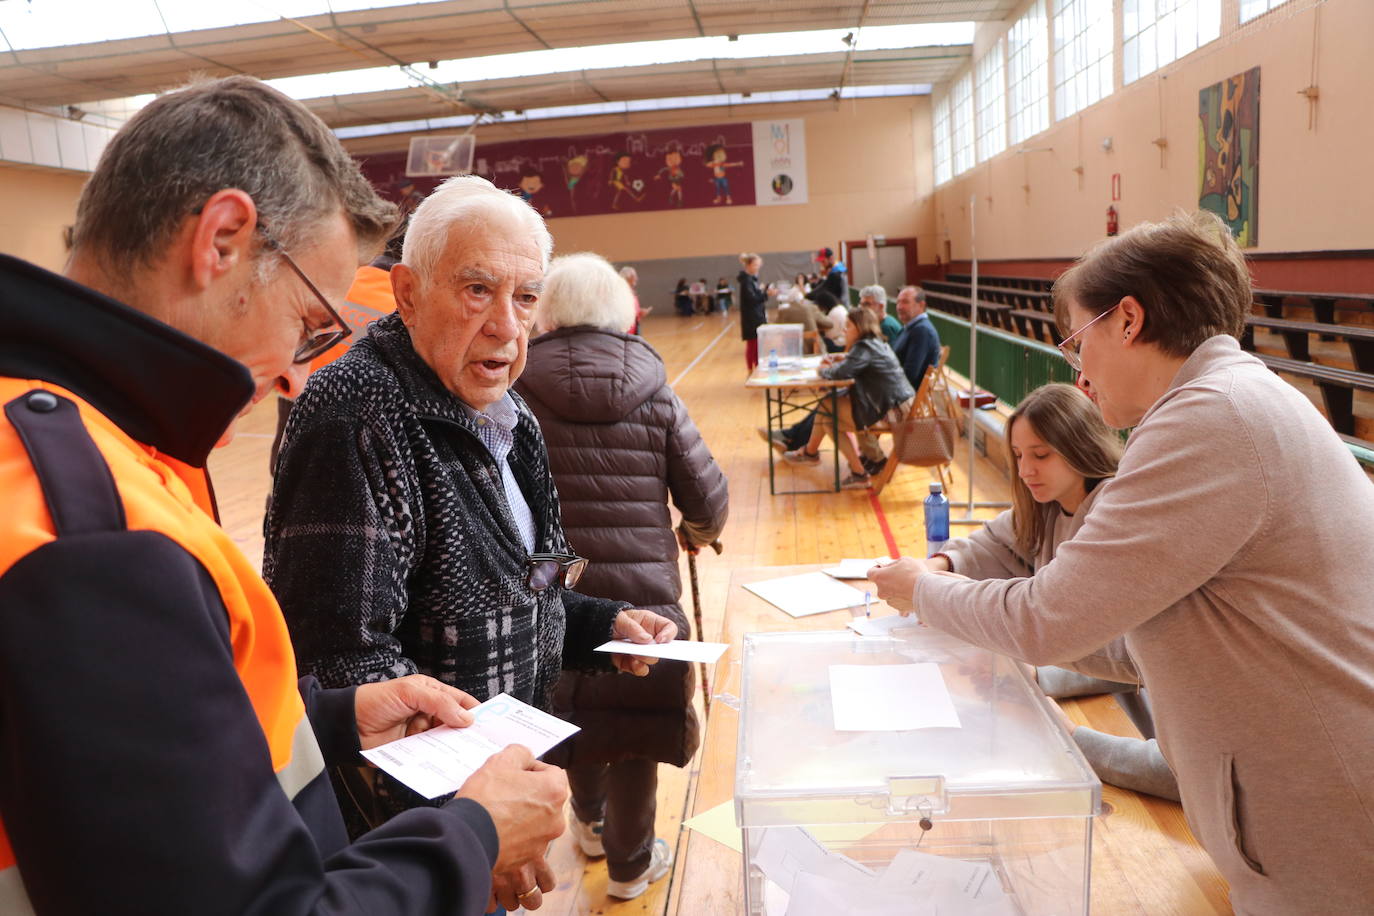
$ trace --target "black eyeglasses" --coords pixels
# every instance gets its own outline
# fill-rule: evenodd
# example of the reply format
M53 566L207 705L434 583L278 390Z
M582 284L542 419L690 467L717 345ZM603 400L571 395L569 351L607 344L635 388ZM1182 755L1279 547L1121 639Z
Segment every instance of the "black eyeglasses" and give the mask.
M314 284L294 261L282 245L263 227L259 225L258 230L267 248L279 254L288 266L300 279L330 315L334 326L307 333L293 355L293 364L307 363L349 337L353 331Z
M576 555L543 553L530 555L527 559L527 583L532 592L541 592L556 582L566 588L574 587L587 567L589 561Z

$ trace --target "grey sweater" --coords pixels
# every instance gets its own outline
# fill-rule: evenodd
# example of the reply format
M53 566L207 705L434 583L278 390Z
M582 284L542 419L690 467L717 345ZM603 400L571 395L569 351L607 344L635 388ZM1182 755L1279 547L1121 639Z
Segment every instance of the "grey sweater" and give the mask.
M1374 896L1374 595L1368 576L1374 565L1374 489L1331 427L1303 396L1224 335L1199 346L1134 430L1115 479L1104 488L1082 528L1035 577L971 582L945 576L921 576L913 597L924 621L976 644L1041 665L1082 658L1120 636L1151 694L1158 717L1160 746L1177 775L1189 825L1228 882L1237 913L1366 913Z
M1057 502L1037 507L1047 516L1045 534L1035 557L1027 557L1016 545L1013 510L1005 511L965 538L951 539L939 551L949 559L952 570L975 580L1028 576L1051 561L1060 545L1074 536L1081 528L1093 503L1107 482L1100 483L1090 492L1074 514L1066 517ZM1074 730L1073 738L1098 776L1110 784L1178 801L1179 793L1176 779L1153 737L1142 739L1110 735L1082 726ZM1054 666L1040 666L1037 671L1038 682L1048 697L1057 698L1134 690L1140 681L1127 654L1118 647L1114 655L1091 656L1082 663L1091 670L1100 671L1110 664L1122 680L1097 678Z

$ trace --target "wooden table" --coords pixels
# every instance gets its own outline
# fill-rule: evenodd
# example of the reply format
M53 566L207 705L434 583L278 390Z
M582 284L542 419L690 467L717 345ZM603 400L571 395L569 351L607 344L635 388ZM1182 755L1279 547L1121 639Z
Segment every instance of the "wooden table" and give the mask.
M1152 916L1231 913L1226 883L1190 834L1178 804L1104 785L1103 812L1094 823L1091 886L1092 913L1108 915L1145 914ZM731 646L716 667L712 682L713 693L739 697L741 686L740 654L743 633L842 629L851 615L847 610L794 619L743 588L744 583L814 571L823 567L809 565L739 569L732 574L720 640ZM743 912L742 862L740 855L691 829L684 838L667 911L682 916L729 916ZM700 814L733 797L738 711L727 701L715 700L708 720L697 778L688 803L689 815ZM1071 718L1117 734L1138 734L1111 697L1094 697L1064 702ZM875 603L874 616L892 612L883 602Z
M756 367L744 384L746 388L764 390L766 399L766 426L770 439L768 445L770 495L777 495L775 465L777 457L771 439L772 433L786 429L788 417L799 420L813 411L833 421L838 415L838 398L840 389L853 384L852 380L830 380L819 377L817 367L822 357L801 357L800 367L779 368L775 373L762 363ZM831 442L834 453L834 492L840 492L840 450L837 442ZM822 489L786 490L780 495L831 492ZM839 435L837 423L832 422L832 429Z

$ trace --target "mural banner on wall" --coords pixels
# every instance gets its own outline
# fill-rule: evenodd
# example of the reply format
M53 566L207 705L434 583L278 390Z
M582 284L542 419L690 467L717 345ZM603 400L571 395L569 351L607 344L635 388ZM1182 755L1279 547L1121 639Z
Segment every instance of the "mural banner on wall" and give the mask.
M1242 247L1255 247L1258 243L1258 176L1260 68L1256 67L1200 91L1199 108L1199 206L1220 216Z
M808 202L808 194L804 122L801 118L773 121L753 122L754 177L756 202L760 205L802 204Z
M473 172L522 197L548 218L695 208L721 208L769 203L798 203L806 201L805 154L801 120L699 126L566 137L506 141L477 145ZM383 194L401 203L417 203L444 179L405 177L405 153L360 157L364 173ZM762 186L770 200L757 190L759 173L785 161L787 167L767 172ZM771 139L762 156L759 148L760 124ZM786 125L778 140L772 125Z

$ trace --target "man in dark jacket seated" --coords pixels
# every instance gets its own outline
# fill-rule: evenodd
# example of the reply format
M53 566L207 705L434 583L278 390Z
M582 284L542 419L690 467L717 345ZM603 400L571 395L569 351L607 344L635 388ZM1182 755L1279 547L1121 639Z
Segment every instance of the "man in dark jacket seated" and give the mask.
M651 660L592 651L609 639L669 642L677 633L672 621L620 601L587 597L571 590L586 561L573 555L561 528L558 500L538 422L511 386L525 366L527 341L553 243L542 219L528 204L474 175L447 180L412 213L400 262L390 272L398 311L372 324L366 337L311 377L291 414L279 459L268 519L264 570L292 629L299 666L329 686L369 683L420 672L484 700L503 692L545 710L562 669L647 671ZM496 901L508 909L536 909L555 879L542 859L531 869L494 876ZM364 817L377 820L428 802L374 769L354 774L372 783L359 804Z

